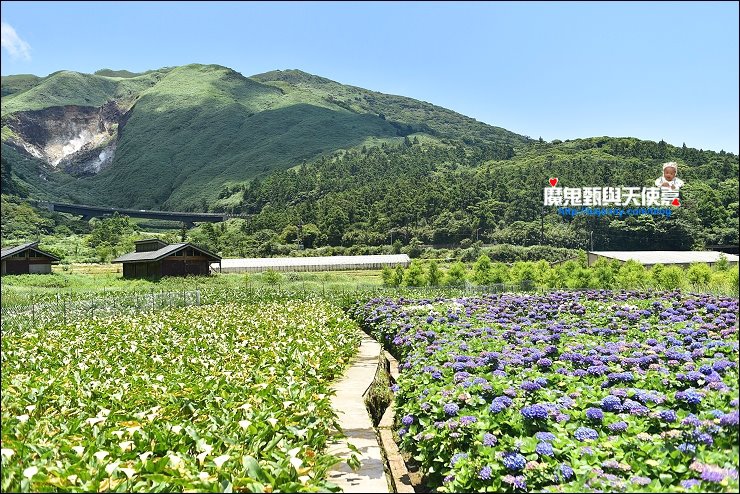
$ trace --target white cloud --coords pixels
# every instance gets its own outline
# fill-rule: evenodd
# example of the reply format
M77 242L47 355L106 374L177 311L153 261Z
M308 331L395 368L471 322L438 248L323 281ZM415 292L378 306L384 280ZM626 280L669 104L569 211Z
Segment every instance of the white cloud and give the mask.
M9 24L2 20L1 25L1 47L14 59L22 59L27 61L31 60L30 52L31 48L29 44L19 37L14 28Z

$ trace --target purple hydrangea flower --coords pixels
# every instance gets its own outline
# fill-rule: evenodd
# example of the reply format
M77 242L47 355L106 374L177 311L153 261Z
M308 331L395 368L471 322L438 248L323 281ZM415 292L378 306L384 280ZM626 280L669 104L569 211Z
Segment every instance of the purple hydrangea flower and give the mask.
M502 455L502 461L504 465L508 470L513 471L519 471L525 468L526 463L526 459L521 454L514 452L507 452Z
M521 413L526 419L531 420L545 420L548 416L548 409L541 404L536 404L528 406L521 409Z
M531 392L536 391L542 389L542 386L538 383L531 381L526 381L521 384L521 388L526 391Z
M641 476L635 476L630 479L630 481L635 484L642 486L646 486L650 484L652 480L650 478Z
M555 440L556 436L550 432L538 432L535 434L535 438L543 442L551 442Z
M498 413L509 407L513 402L510 397L504 396L501 396L494 398L490 407L490 411L494 413Z
M449 403L444 405L443 409L446 414L452 416L456 415L459 411L459 406L453 403Z
M536 447L536 451L539 455L544 456L554 456L554 452L553 448L551 444L547 442L539 442Z
M619 421L611 424L608 427L610 431L615 432L621 432L625 431L628 427L627 423L623 421Z
M605 397L602 401L601 407L605 411L619 412L622 408L621 401L618 397L610 395Z
M483 444L486 446L493 446L497 443L497 439L495 435L489 433L485 433L483 437Z
M728 428L738 428L739 414L736 409L735 411L725 414L720 418L720 426Z
M719 483L723 481L726 476L726 472L722 469L708 468L704 468L700 475L702 480L709 482L715 483Z
M574 475L574 471L570 466L565 464L561 464L560 469L560 471L563 476L565 480L567 480L571 479Z
M683 453L688 454L693 453L696 451L696 447L694 444L690 443L682 443L677 446L677 449Z
M680 484L683 488L688 490L700 484L700 480L696 479L687 479L689 480L684 480L680 482Z
M670 423L675 422L677 419L677 415L675 411L671 410L661 410L659 413L659 417L663 420Z
M451 466L455 466L457 462L468 457L468 453L456 453L456 454L452 456L451 461L450 459Z
M489 466L484 466L479 472L477 477L483 480L489 480L492 478L492 474L493 472L491 467Z
M598 438L598 432L592 429L584 427L581 427L576 430L574 434L575 438L581 441L594 440Z
M700 404L704 396L695 390L691 388L685 391L679 391L675 393L675 399L692 405Z
M589 420L596 421L601 421L603 418L603 413L601 409L597 408L588 408L586 411L586 416Z
M414 419L413 415L405 415L402 419L402 423L408 426L414 423Z
M474 416L462 416L460 419L460 424L463 426L467 426L477 422L477 418Z

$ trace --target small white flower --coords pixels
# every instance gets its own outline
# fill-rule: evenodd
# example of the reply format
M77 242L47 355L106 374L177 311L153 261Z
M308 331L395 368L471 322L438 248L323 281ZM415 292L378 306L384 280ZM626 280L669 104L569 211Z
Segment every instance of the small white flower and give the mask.
M182 426L176 425L171 427L171 431L177 434L179 434L182 430L183 429Z
M31 479L37 472L38 474L38 469L36 466L32 466L27 468L23 471L23 476L29 479Z
M278 419L272 417L267 419L266 419L273 427L278 423Z
M14 454L15 453L14 450L7 448L3 448L1 449L0 450L0 456L8 458L11 458Z
M217 467L218 468L220 469L223 464L230 459L230 455L221 455L213 460Z
M237 423L244 429L247 429L251 424L252 423L248 420L242 420Z
M93 417L86 419L86 422L92 426L98 423L104 422L106 419L106 417Z
M121 470L129 479L135 475L137 473L135 469L129 468L125 467L127 468L120 468L120 472Z
M133 448L134 442L132 441L124 441L120 443L119 442L119 447L124 451L132 450Z
M25 414L15 417L22 423L24 423L28 421L29 417L29 415Z
M100 461L101 461L110 454L106 451L102 450L101 451L97 451L93 456L94 456Z
M116 461L116 462L106 465L105 469L106 473L110 476L118 467L120 463L120 461Z
M196 456L197 460L202 464L203 463L205 458L209 453L210 452L205 451L197 455Z
M146 462L147 458L153 454L154 453L150 451L148 452L147 452L139 454L139 458L142 463Z
M85 450L86 449L82 446L75 446L71 448L77 455L82 456Z

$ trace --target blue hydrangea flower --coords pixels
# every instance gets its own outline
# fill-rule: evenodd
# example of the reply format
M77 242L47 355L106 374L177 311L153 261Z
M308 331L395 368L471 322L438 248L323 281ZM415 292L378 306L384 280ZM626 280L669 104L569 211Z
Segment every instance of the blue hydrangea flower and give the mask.
M485 433L483 437L483 444L486 446L493 446L497 443L497 439L495 435L489 433Z
M478 473L478 478L482 479L483 480L490 480L492 477L493 469L489 466L484 466Z
M576 430L574 434L575 438L581 441L594 440L598 438L598 432L592 429L584 427L581 427Z
M720 426L728 428L738 428L739 414L737 410L735 411L725 414L720 418Z
M701 479L705 481L715 483L719 483L723 481L726 476L725 472L723 470L710 468L704 468L701 474Z
M574 476L574 471L570 466L565 464L561 464L560 469L560 471L566 481L570 479Z
M463 427L464 426L470 425L476 422L477 422L477 418L474 416L462 416L460 419L460 423Z
M546 407L541 404L536 404L528 406L521 409L521 413L526 419L531 420L542 420L547 419L548 415L548 411Z
M630 481L635 484L642 486L646 486L650 484L652 480L650 478L641 476L635 476L630 479Z
M678 391L675 395L675 399L692 405L696 405L702 402L703 396L694 389L688 389L684 391Z
M690 443L682 443L677 446L677 449L683 453L690 454L690 453L694 453L696 451L696 447L694 444Z
M459 411L459 406L453 403L449 403L444 405L443 409L446 414L452 416L456 415Z
M413 424L414 420L414 419L413 415L405 415L402 419L402 423L407 426Z
M521 384L521 388L526 391L531 392L536 391L542 389L541 385L535 382L531 381L526 381Z
M550 442L555 441L556 437L553 433L549 432L538 432L535 434L535 438L543 442Z
M501 396L493 399L492 403L490 407L490 411L494 413L498 413L509 407L513 402L509 397L505 396Z
M503 454L502 459L503 464L508 470L513 471L518 471L523 470L526 464L526 459L521 454L514 452L508 452Z
M601 407L605 411L618 412L622 410L621 400L615 396L610 395L605 397L602 401Z
M597 408L588 408L585 413L586 417L590 420L597 421L601 421L603 418L603 413L601 409Z
M663 420L670 423L675 422L677 419L677 415L675 411L671 410L661 410L659 413L659 417Z
M536 451L539 455L544 456L554 456L554 452L553 448L551 444L547 442L539 442L536 447Z
M628 427L627 423L623 421L619 421L611 424L608 427L610 431L615 432L621 432L625 431Z
M468 453L456 453L456 454L452 456L451 461L450 459L451 466L455 466L457 462L468 457Z
M687 479L689 480L684 480L680 482L680 485L687 490L692 488L700 484L700 480L696 479Z

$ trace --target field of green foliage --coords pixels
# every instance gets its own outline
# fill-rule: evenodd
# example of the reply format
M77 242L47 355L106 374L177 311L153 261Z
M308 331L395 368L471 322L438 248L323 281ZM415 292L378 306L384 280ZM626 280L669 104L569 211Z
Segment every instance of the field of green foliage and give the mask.
M1 486L3 491L272 491L324 491L336 489L325 477L336 458L326 454L327 443L340 434L330 402L330 382L339 375L358 347L355 325L340 310L318 300L182 307L124 317L93 318L66 325L56 319L23 332L4 332L2 339L2 463Z

